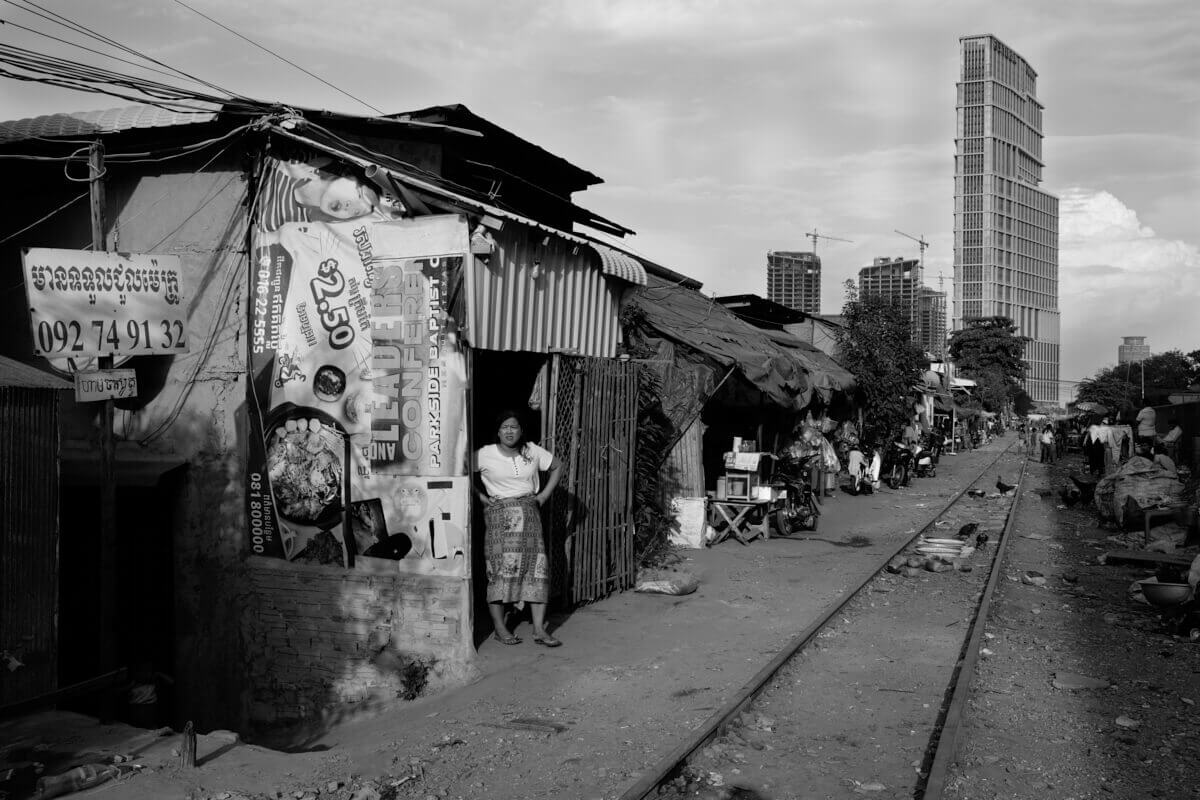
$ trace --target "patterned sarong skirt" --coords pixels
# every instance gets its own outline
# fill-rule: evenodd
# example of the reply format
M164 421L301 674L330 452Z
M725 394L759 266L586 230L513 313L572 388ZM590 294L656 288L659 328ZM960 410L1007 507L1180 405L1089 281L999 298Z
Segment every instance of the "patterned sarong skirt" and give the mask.
M488 581L487 602L547 602L549 594L549 568L543 539L539 504L533 496L500 500L485 509L486 532L485 539L486 568Z

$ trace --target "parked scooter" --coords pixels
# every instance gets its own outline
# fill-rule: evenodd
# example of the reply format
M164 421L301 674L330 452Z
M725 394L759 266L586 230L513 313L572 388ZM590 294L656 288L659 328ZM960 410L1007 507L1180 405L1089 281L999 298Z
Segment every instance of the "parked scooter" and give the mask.
M798 460L782 456L778 458L772 485L785 490L786 498L781 508L773 511L771 520L779 536L787 536L801 530L817 530L820 511L812 485L811 469L813 460L820 457L820 453L813 453Z
M933 452L923 445L914 445L912 449L912 468L917 477L936 477L936 467Z
M911 449L900 441L893 441L887 448L883 456L881 476L890 488L896 489L908 486L910 481L910 471L913 455Z

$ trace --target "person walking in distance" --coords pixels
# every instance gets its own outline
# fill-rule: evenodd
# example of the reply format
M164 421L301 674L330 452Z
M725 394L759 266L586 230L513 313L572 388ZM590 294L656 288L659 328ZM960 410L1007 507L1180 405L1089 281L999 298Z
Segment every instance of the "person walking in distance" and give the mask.
M1046 425L1041 433L1040 440L1041 447L1040 458L1040 463L1054 463L1055 458L1054 449L1054 434L1053 429L1050 425Z
M1142 406L1136 417L1136 429L1137 443L1141 444L1152 445L1157 434L1156 421L1156 410L1150 406L1147 399L1143 397Z

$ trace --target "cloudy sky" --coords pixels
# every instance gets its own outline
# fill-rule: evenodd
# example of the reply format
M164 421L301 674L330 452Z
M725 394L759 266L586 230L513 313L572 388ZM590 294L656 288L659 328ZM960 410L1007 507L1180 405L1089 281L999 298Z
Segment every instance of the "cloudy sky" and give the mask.
M1145 335L1153 350L1200 349L1200 4L1191 0L1059 0L855 2L851 0L477 0L316 2L312 0L186 0L189 4L387 113L456 102L603 177L606 183L576 197L580 203L638 231L627 244L644 255L702 280L713 294L765 292L765 252L772 249L810 250L809 230L853 241L817 243L824 265L823 311L841 308L841 283L877 256L916 256L916 245L893 230L928 238L927 279L952 278L952 163L959 36L992 32L1032 63L1039 74L1038 97L1045 104L1044 187L1061 196L1060 306L1063 314L1063 379L1078 379L1114 362L1121 335ZM180 68L248 96L356 113L375 112L229 34L173 0L35 0L39 4ZM120 101L0 79L0 106L7 118L120 105ZM7 25L0 28L0 41L62 54L65 47ZM4 1L0 18L59 35L66 33ZM74 51L73 56L97 63L98 56Z

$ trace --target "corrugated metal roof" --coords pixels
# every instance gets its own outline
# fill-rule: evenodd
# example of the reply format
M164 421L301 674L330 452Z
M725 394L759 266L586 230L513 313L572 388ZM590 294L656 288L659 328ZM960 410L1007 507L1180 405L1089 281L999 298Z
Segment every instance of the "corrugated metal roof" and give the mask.
M116 133L134 129L158 128L215 121L218 117L219 106L197 102L196 106L204 110L196 112L175 111L148 105L135 105L105 110L59 113L10 121L0 122L0 144L39 138L66 138Z
M586 246L600 252L599 248L604 247L622 257L628 259L636 265L614 266L616 277L622 277L620 270L640 279L623 278L638 285L646 285L646 270L640 260L610 245L603 245L591 238L577 233L566 232L468 195L452 190L426 179L415 176L388 166L379 165L361 157L346 152L344 148L337 147L272 124L271 131L330 154L368 170L374 168L388 175L393 181L398 182L411 189L428 193L483 212L496 218L518 222L527 227L536 229L572 243ZM657 266L656 271L668 273L679 282L697 287L702 284Z
M73 389L73 385L69 382L31 366L0 355L0 387L12 387L69 390Z
M486 261L478 257L471 260L466 337L473 347L492 350L538 352L565 351L584 356L615 357L620 334L619 315L621 285L605 277L591 252L557 236L546 237L537 229L513 224L494 234L496 248Z
M647 282L646 270L639 261L624 253L601 244L592 244L591 246L600 256L601 269L605 274L617 277L635 285L644 286Z

